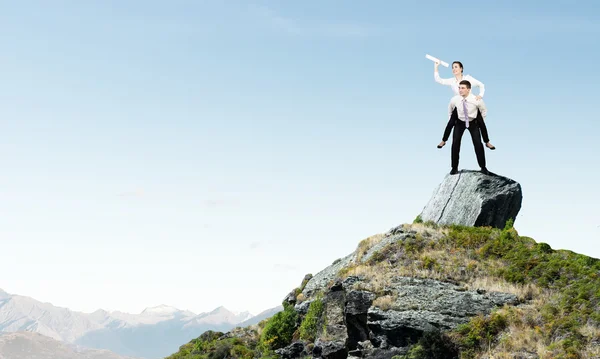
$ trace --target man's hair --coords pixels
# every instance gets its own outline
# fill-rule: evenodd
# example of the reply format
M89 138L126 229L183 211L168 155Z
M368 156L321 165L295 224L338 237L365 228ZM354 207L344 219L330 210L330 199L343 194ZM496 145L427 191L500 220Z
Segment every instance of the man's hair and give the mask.
M467 80L463 80L458 84L461 85L467 85L465 86L469 89L471 89L471 83Z
M462 74L463 70L463 66L461 62L459 61L454 61L452 64L452 65L456 63L457 64L460 66L461 72Z

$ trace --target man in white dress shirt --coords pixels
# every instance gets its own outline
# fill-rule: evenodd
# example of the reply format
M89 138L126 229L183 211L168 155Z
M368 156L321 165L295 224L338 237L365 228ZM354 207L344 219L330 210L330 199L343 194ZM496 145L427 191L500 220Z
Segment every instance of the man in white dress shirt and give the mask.
M438 71L439 62L434 63L434 78L437 83L451 87L452 91L455 95L459 95L458 87L461 80L468 80L471 84L472 88L479 87L479 94L475 97L480 100L484 95L485 91L485 87L483 83L474 78L470 75L463 75L463 64L459 61L454 61L452 64L452 71L454 75L452 78L441 78ZM437 148L441 148L444 147L456 122L456 111L448 122L441 141ZM496 147L491 144L485 122L480 116L478 123L486 147L494 151Z
M463 132L468 129L471 136L477 159L479 165L482 173L489 174L486 165L484 149L480 137L479 124L477 118L479 109L484 122L487 114L487 109L482 99L471 94L471 83L465 79L459 82L459 95L454 96L450 101L449 106L449 119L452 115L452 113L456 108L458 120L455 125L451 153L451 163L452 169L450 174L458 174L459 154Z

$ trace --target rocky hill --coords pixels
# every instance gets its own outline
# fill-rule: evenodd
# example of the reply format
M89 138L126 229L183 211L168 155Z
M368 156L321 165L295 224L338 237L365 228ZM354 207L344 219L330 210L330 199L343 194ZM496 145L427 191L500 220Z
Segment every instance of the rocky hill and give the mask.
M519 235L514 224L522 199L520 184L503 177L463 171L459 176L447 176L438 188L424 210L413 223L406 223L360 241L356 250L314 275L307 274L300 286L289 293L282 302L284 310L257 324L225 332L210 331L184 345L167 359L280 358L320 358L333 359L356 358L433 359L440 358L600 358L600 260L566 250L554 250L547 244Z

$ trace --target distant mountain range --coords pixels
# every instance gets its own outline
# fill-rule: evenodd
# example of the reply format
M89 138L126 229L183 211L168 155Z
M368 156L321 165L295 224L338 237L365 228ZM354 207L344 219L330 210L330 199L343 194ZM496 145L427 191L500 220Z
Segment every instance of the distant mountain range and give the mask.
M28 332L16 332L14 333L0 333L0 359L104 359L136 359L128 357L121 356L106 350L78 348L77 346L56 340L38 333Z
M163 358L177 351L181 345L200 335L207 330L227 331L239 325L244 326L255 324L281 310L280 306L265 311L255 316L247 312L234 313L221 306L209 312L198 314L164 305L146 309L139 314L133 314L100 310L92 313L82 313L40 302L28 297L10 294L0 290L0 332L27 332L38 333L59 342L72 344L87 348L108 350L119 355L151 359ZM30 342L41 337L29 337ZM0 349L0 358L5 355Z

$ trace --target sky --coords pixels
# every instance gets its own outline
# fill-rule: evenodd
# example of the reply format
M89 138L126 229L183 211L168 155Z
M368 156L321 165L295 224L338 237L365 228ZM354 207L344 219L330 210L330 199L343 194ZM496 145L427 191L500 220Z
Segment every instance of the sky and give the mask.
M446 122L451 89L435 82L429 54L447 62L462 61L465 72L485 83L486 123L495 151L485 150L488 170L521 183L524 201L514 226L520 234L552 246L600 258L599 122L597 93L600 46L600 5L595 1L505 1L501 2L413 1L206 1L26 0L0 4L0 289L78 311L115 310L132 313L163 304L202 313L222 305L232 310L258 312L275 306L310 273L314 274L354 250L362 239L414 220L450 169L450 144L437 150ZM459 169L479 169L469 136L464 134ZM452 77L451 69L439 66L442 78Z

